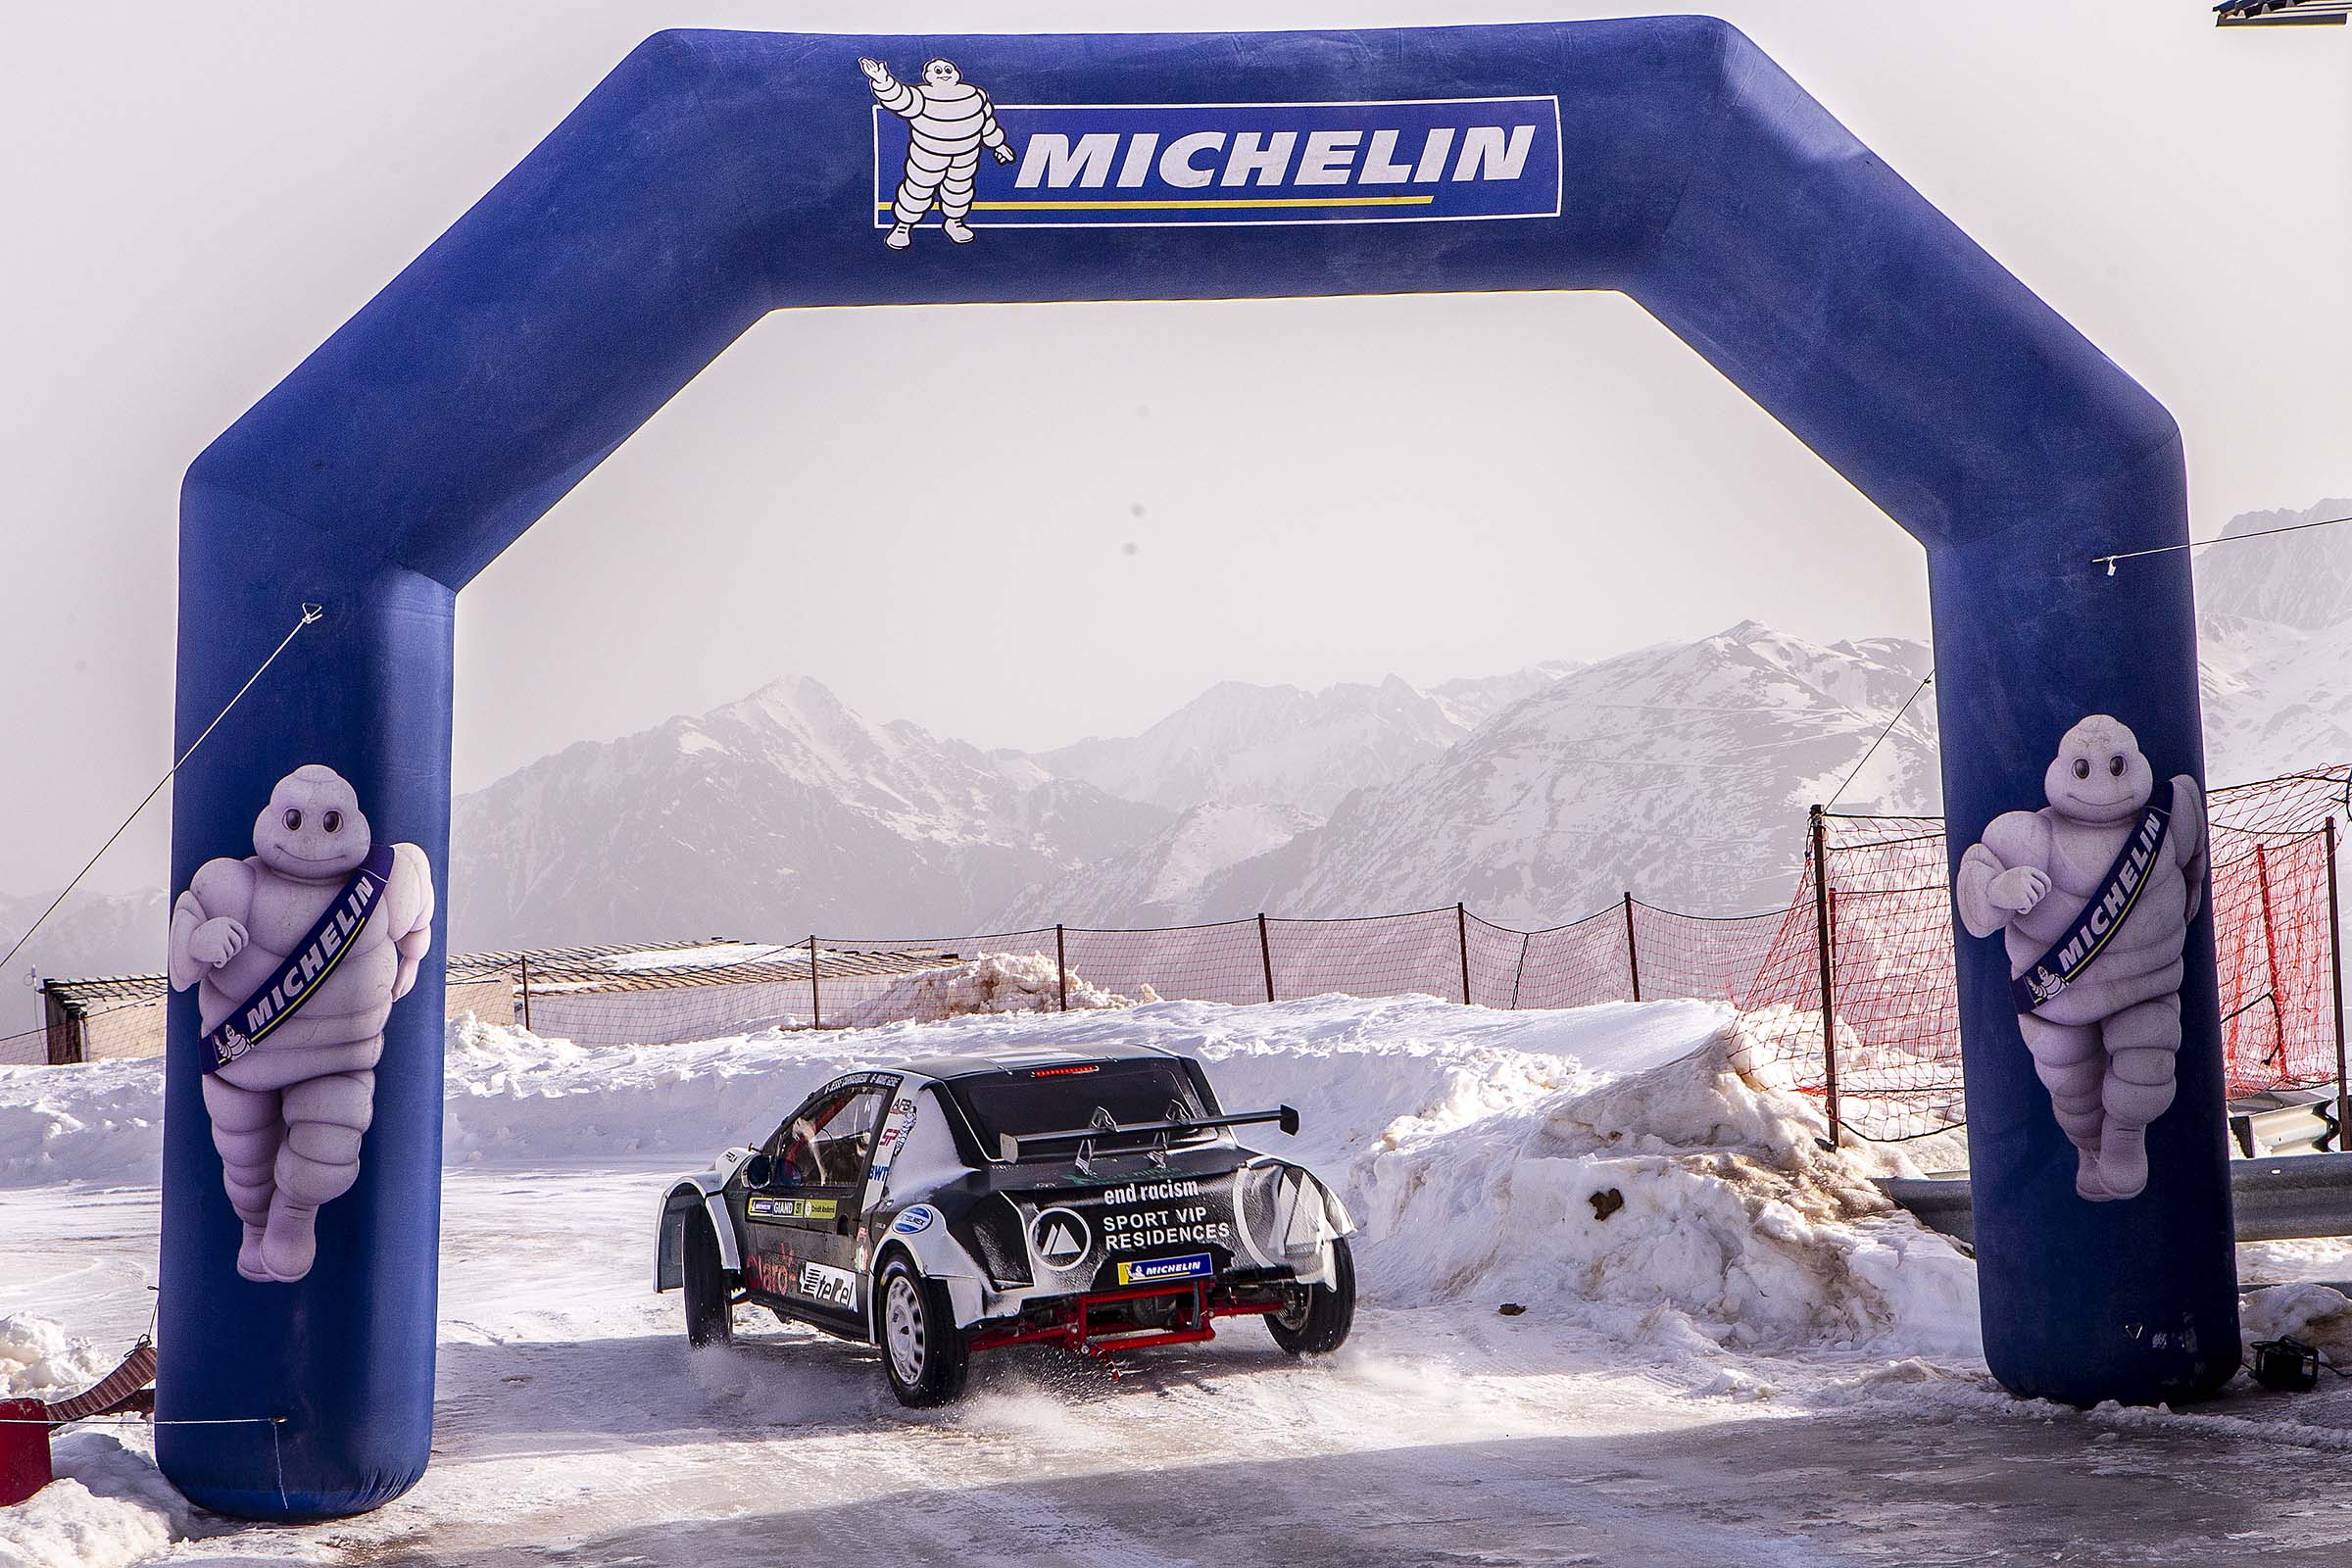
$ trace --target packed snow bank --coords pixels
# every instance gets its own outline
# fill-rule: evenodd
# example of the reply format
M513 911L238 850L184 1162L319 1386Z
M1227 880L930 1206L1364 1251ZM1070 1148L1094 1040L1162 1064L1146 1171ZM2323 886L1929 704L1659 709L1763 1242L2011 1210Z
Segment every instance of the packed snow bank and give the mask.
M2329 1364L2352 1373L2352 1298L2327 1285L2304 1283L2255 1290L2240 1298L2241 1333L2250 1357L2253 1344L2289 1337L2318 1349Z
M190 1532L192 1508L161 1476L150 1459L104 1433L79 1428L57 1436L52 1452L56 1480L25 1501L0 1510L0 1568L120 1568L148 1560Z
M1365 1283L1384 1300L1514 1299L1654 1345L1666 1355L1721 1346L1759 1349L1822 1347L1897 1350L1907 1354L1981 1355L1974 1266L1943 1239L1893 1208L1869 1180L1901 1169L1895 1152L1823 1150L1826 1124L1811 1104L1752 1088L1730 1065L1740 1042L1728 1025L1688 1055L1592 1089L1570 1090L1436 1134L1401 1120L1347 1173L1367 1229Z
M0 1066L0 1186L24 1187L59 1181L97 1181L126 1184L154 1184L159 1166L162 1112L161 1060L145 1057L70 1066Z
M699 1163L724 1145L761 1137L807 1091L847 1070L993 1045L1058 1044L1080 1051L1104 1042L1151 1044L1201 1055L1231 1105L1299 1104L1308 1114L1300 1149L1326 1158L1408 1114L1441 1128L1683 1054L1707 1039L1730 1014L1706 1003L1614 1004L1569 1011L1494 1012L1419 997L1368 999L1330 997L1243 1007L1184 1002L1042 1014L1025 1012L847 1031L772 1032L671 1046L585 1047L466 1018L450 1024L446 1056L445 1152L449 1163L523 1163L672 1157ZM158 1180L162 1111L160 1063L145 1059L62 1067L0 1068L0 1188L68 1183L149 1186Z
M191 1512L176 1492L162 1480L148 1456L126 1448L111 1435L85 1428L63 1431L53 1441L52 1462L57 1479L25 1502L0 1509L0 1568L114 1568L144 1560L186 1532ZM0 1317L0 1397L61 1397L88 1387L114 1368L115 1360L88 1342L70 1338L62 1326L41 1316L19 1313Z
M1065 992L1062 968L1042 955L991 954L956 964L918 971L893 983L873 997L848 1004L846 1021L868 1026L898 1020L936 1022L959 1016L1056 1011L1124 1008L1161 1000L1148 984L1137 998L1115 994L1092 984L1074 972L1068 973Z
M14 1313L0 1317L0 1398L38 1397L53 1399L83 1390L113 1370L117 1362L86 1341L69 1339L61 1325L34 1314Z

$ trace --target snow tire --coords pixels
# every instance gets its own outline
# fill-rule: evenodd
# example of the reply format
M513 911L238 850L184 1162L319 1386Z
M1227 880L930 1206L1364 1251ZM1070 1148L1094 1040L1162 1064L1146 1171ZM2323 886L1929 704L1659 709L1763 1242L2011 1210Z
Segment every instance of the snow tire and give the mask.
M682 1258L684 1315L688 1345L696 1348L731 1345L733 1324L730 1285L720 1252L717 1236L707 1213L696 1211L685 1214Z
M877 1286L875 1330L885 1373L894 1395L904 1406L920 1408L955 1402L963 1393L968 1374L968 1350L963 1333L956 1323L951 1297L944 1283L923 1278L904 1255L897 1255L885 1266Z
M1339 1237L1332 1242L1332 1284L1293 1288L1291 1303L1281 1312L1267 1315L1264 1320L1279 1348L1292 1355L1320 1355L1335 1351L1350 1334L1355 1305L1355 1277L1348 1240Z

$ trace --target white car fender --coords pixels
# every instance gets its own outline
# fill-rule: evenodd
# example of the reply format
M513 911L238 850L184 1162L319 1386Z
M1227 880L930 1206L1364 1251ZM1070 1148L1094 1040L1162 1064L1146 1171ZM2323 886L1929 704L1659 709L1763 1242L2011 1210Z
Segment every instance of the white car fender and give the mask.
M942 1282L949 1291L958 1326L968 1326L982 1317L986 1280L980 1265L949 1231L944 1215L931 1203L916 1203L899 1213L884 1230L876 1258L885 1258L894 1250L907 1254L922 1277Z
M662 1284L663 1250L675 1200L689 1189L698 1193L717 1240L723 1267L740 1272L742 1263L733 1225L725 1207L723 1191L735 1170L757 1151L747 1148L732 1148L719 1154L710 1170L683 1176L665 1185L659 1201L656 1242L656 1292L668 1288Z

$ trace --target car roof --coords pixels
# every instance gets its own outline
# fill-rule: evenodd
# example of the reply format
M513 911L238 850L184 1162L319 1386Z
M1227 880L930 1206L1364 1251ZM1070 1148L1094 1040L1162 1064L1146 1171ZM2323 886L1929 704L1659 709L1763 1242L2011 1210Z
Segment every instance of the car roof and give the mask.
M1077 1049L1036 1044L986 1049L917 1059L903 1064L898 1070L942 1081L951 1081L1030 1070L1054 1065L1134 1060L1178 1060L1176 1054L1152 1046L1111 1043Z

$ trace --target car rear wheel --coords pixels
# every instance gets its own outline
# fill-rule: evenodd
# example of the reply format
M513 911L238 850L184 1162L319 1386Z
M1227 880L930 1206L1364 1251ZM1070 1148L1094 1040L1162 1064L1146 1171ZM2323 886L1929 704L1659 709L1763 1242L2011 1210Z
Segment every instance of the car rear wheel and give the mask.
M879 1287L878 1334L886 1374L895 1396L908 1407L926 1407L954 1401L962 1394L968 1371L968 1354L963 1335L955 1321L951 1298L944 1284L921 1277L905 1257L894 1257L884 1270Z
M1332 1282L1327 1285L1286 1287L1284 1310L1266 1316L1265 1322L1278 1347L1291 1355L1325 1354L1337 1349L1350 1333L1355 1303L1355 1284L1351 1250L1345 1237L1332 1241Z
M714 1229L707 1213L696 1211L685 1215L682 1259L684 1315L688 1344L694 1348L729 1345L732 1338L732 1310L729 1285Z

